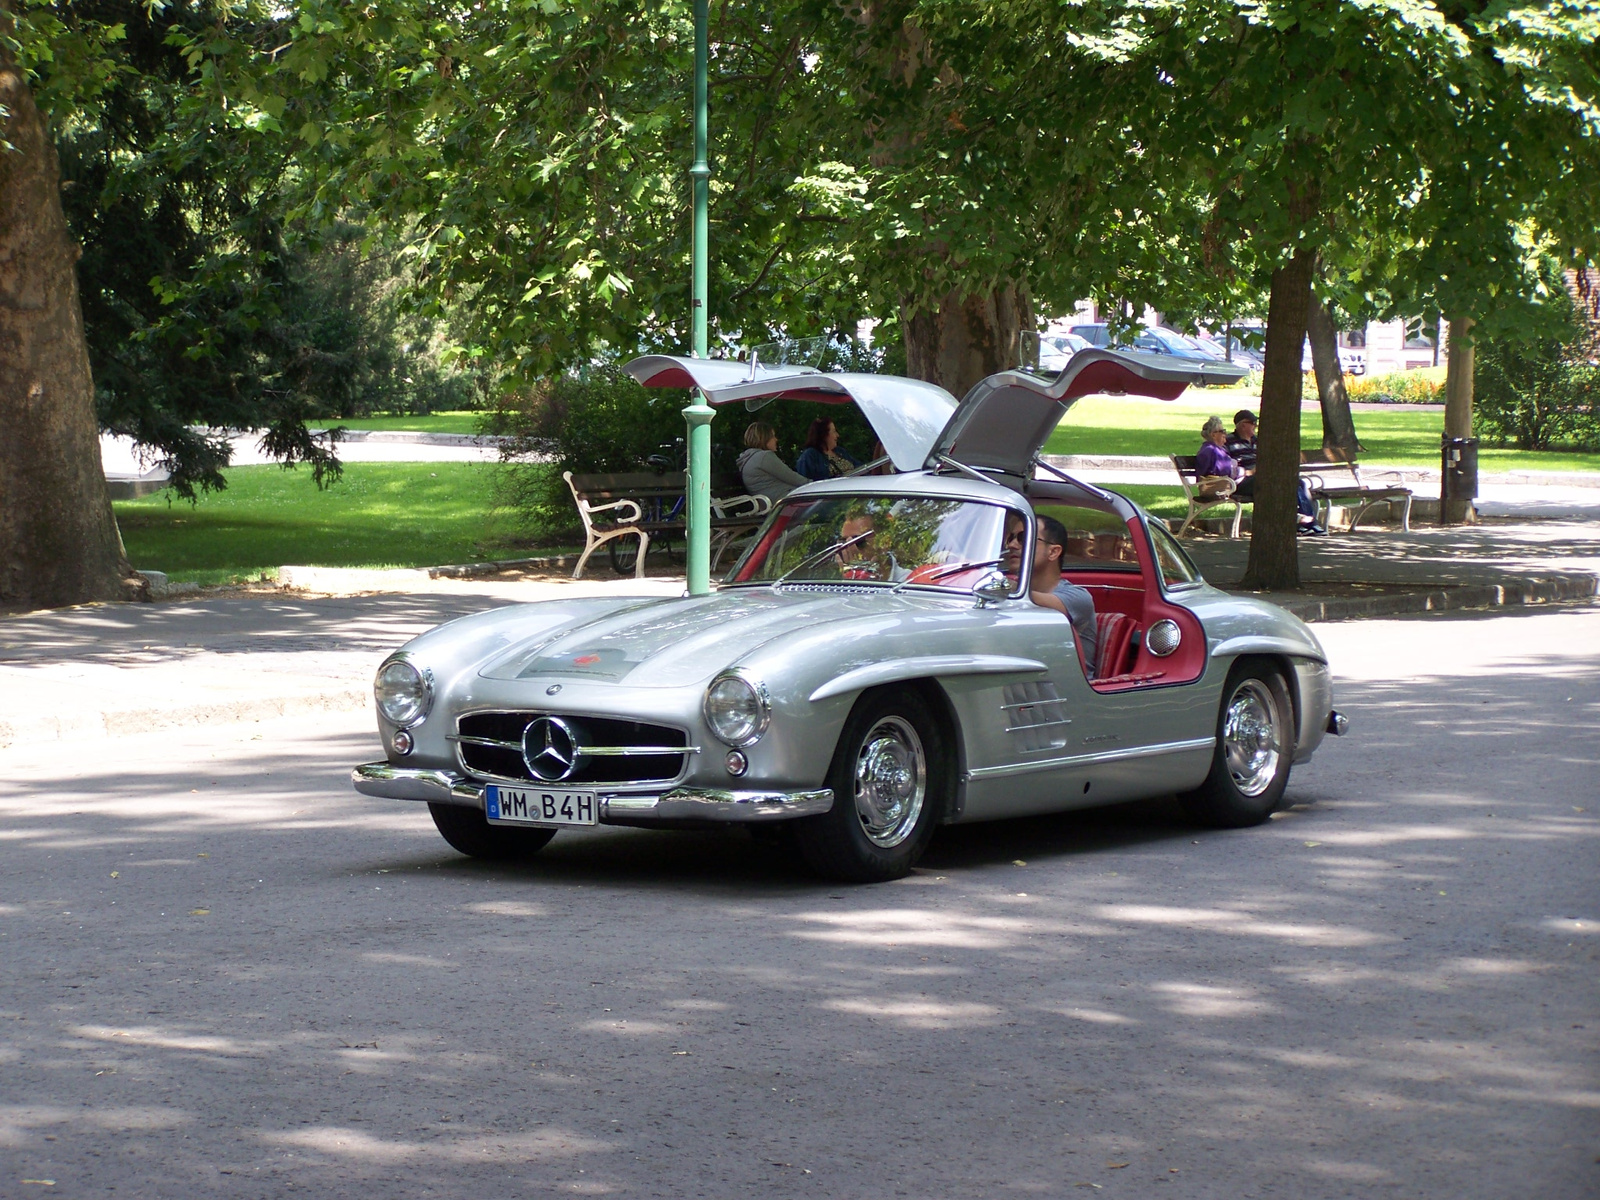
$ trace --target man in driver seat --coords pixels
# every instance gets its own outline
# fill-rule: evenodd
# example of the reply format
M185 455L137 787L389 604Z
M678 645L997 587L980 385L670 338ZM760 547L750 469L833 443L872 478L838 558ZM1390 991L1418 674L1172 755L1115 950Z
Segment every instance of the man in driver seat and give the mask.
M1044 515L1036 515L1036 539L1034 561L1030 582L1030 597L1035 604L1062 612L1070 621L1080 646L1086 673L1093 676L1098 650L1098 633L1093 597L1089 591L1063 578L1061 569L1068 538L1067 529L1057 519ZM1026 523L1017 513L1008 513L1002 565L1006 573L1015 578L1020 568Z

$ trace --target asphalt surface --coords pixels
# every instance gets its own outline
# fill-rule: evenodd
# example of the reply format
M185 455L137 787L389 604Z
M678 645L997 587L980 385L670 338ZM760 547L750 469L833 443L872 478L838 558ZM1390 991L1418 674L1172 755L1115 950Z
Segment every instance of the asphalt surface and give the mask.
M512 870L459 859L437 838L422 807L357 798L344 773L377 750L366 716L344 713L10 748L0 760L0 1196L753 1196L1580 1197L1600 1192L1595 969L1599 943L1600 609L1320 625L1354 729L1293 774L1290 809L1259 830L1212 834L1185 827L1170 801L942 832L916 876L876 888L824 885L740 834L561 833L536 863Z

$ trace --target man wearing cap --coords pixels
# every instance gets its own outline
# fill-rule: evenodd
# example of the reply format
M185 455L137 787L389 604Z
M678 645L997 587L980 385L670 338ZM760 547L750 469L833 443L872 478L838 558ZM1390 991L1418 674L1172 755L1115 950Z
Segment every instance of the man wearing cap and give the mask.
M1257 416L1252 410L1242 409L1234 414L1234 430L1226 439L1225 448L1229 456L1253 476L1257 461ZM1298 533L1321 536L1326 530L1316 522L1316 507L1304 478L1298 480L1297 493Z
M1253 471L1256 465L1257 453L1257 418L1252 410L1242 409L1234 414L1234 430L1226 439L1225 447L1230 457L1248 471Z

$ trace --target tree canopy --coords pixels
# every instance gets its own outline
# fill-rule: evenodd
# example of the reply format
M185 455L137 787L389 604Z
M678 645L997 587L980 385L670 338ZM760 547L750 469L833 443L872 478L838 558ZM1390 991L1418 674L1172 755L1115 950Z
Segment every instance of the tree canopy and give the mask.
M1352 316L1442 310L1493 328L1535 328L1547 291L1539 260L1594 258L1600 135L1600 4L1590 0L1048 0L785 0L712 9L712 338L744 344L851 328L867 316L904 343L910 370L956 387L1012 361L1018 331L1086 296L1203 321L1268 312L1268 364L1251 578L1263 586L1294 586L1293 496L1301 345L1312 289ZM9 40L49 116L68 176L67 211L84 244L84 306L103 422L168 452L184 488L219 482L220 446L196 425L263 427L278 454L336 469L306 423L395 384L411 345L431 345L436 369L523 384L602 357L684 345L688 333L691 6L683 0L294 0L24 0Z

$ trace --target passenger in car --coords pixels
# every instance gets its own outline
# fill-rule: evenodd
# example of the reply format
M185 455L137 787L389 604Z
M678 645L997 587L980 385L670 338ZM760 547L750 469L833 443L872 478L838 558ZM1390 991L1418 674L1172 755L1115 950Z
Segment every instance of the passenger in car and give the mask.
M1030 597L1035 604L1061 612L1069 619L1081 650L1086 673L1093 675L1098 649L1097 621L1093 597L1089 591L1062 578L1062 562L1068 539L1067 529L1055 518L1038 514L1034 561L1030 584ZM1019 572L1027 524L1019 514L1008 512L1001 568L1015 580Z

